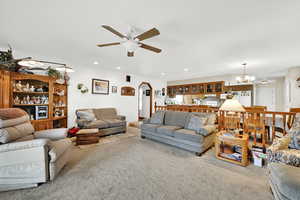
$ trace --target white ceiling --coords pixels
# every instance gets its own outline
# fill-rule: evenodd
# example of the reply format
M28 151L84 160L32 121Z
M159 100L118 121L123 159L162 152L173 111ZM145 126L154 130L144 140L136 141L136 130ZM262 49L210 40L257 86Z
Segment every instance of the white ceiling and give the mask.
M0 0L0 47L5 48L8 43L12 45L18 56L32 56L39 59L46 58L52 61L60 61L73 64L75 68L98 67L108 68L114 70L119 65L124 72L160 77L162 72L167 73L163 78L167 80L174 80L224 74L241 73L241 63L245 61L249 63L249 72L258 76L264 77L281 74L286 69L293 66L300 66L300 1L296 0L175 0L112 0L108 1L100 0L87 0L83 1L75 0ZM143 42L162 49L162 53L158 54L141 49L135 53L135 57L129 58L122 46L117 46L102 48L95 47L97 43L102 43L119 41L118 37L100 27L104 24L110 25L121 32L126 32L129 26L134 26L139 33L154 27L160 30L161 35ZM93 61L99 61L99 65L93 66ZM189 72L184 72L183 68L188 68Z

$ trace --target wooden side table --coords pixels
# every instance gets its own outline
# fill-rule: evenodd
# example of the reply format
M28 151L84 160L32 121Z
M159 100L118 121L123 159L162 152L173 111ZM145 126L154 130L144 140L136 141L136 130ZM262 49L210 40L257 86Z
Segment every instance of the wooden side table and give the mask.
M76 135L76 145L81 145L94 144L99 142L98 129L83 129L79 131L78 131Z
M240 135L232 137L222 135L225 133L228 133L228 131L221 131L216 134L215 142L216 156L219 159L226 161L243 166L247 166L249 162L248 157L248 140L249 138L247 134ZM227 155L225 158L226 152L225 154L223 149L222 151L221 145L225 146L223 145L225 144L231 146L238 146L240 149L241 161L230 158ZM229 155L231 154L226 154Z

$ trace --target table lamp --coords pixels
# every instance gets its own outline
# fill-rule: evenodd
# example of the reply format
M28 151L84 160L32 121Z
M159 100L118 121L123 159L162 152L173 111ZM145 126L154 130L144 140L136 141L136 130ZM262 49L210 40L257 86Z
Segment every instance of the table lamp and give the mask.
M226 99L224 103L221 106L219 110L223 111L238 112L245 112L245 111L244 107L240 104L238 100L234 99Z
M238 100L234 99L226 99L224 103L222 105L219 110L221 111L225 111L224 115L220 114L223 116L223 127L228 130L236 130L238 133L240 129L240 119L239 112L245 112L245 111L244 107L240 104Z

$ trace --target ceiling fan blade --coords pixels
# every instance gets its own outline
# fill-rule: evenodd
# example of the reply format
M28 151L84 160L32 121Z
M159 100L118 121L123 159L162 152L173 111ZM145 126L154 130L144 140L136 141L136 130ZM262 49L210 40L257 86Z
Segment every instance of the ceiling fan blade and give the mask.
M116 42L114 43L100 44L96 45L99 47L112 46L116 45L120 45L120 42Z
M128 38L126 37L122 34L111 27L106 25L102 25L102 27L116 35L120 37L121 38Z
M159 53L162 51L162 50L152 46L141 43L138 43L142 45L140 47L154 52Z
M140 40L138 41L140 41L156 36L160 34L160 32L155 28L153 28L135 37L134 39L136 39L136 38Z
M134 52L127 52L128 57L133 57L134 56Z

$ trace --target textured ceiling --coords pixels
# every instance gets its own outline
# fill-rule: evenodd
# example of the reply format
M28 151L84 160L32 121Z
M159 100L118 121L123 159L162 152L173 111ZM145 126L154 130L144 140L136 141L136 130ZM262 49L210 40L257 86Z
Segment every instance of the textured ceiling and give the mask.
M142 0L112 0L108 1L90 0L81 1L61 0L0 0L0 47L4 48L8 43L12 45L18 56L32 56L40 59L44 58L53 61L60 61L72 64L75 69L100 67L115 70L119 66L124 72L160 77L162 72L167 73L163 78L167 80L174 80L224 74L236 74L242 71L240 64L246 60L249 64L249 72L261 77L281 75L289 67L300 66L300 1L294 0L279 1L275 0L191 0L187 1L179 0L154 0L150 1ZM97 43L102 43L119 41L118 37L101 28L102 24L110 25L121 32L127 32L130 25L139 33L154 27L158 28L161 32L160 36L144 41L146 43L160 48L164 51L159 54L140 49L133 58L128 58L123 46L117 46L102 48L95 47ZM98 61L100 65L93 65L93 61ZM189 72L184 72L183 68L188 68Z

